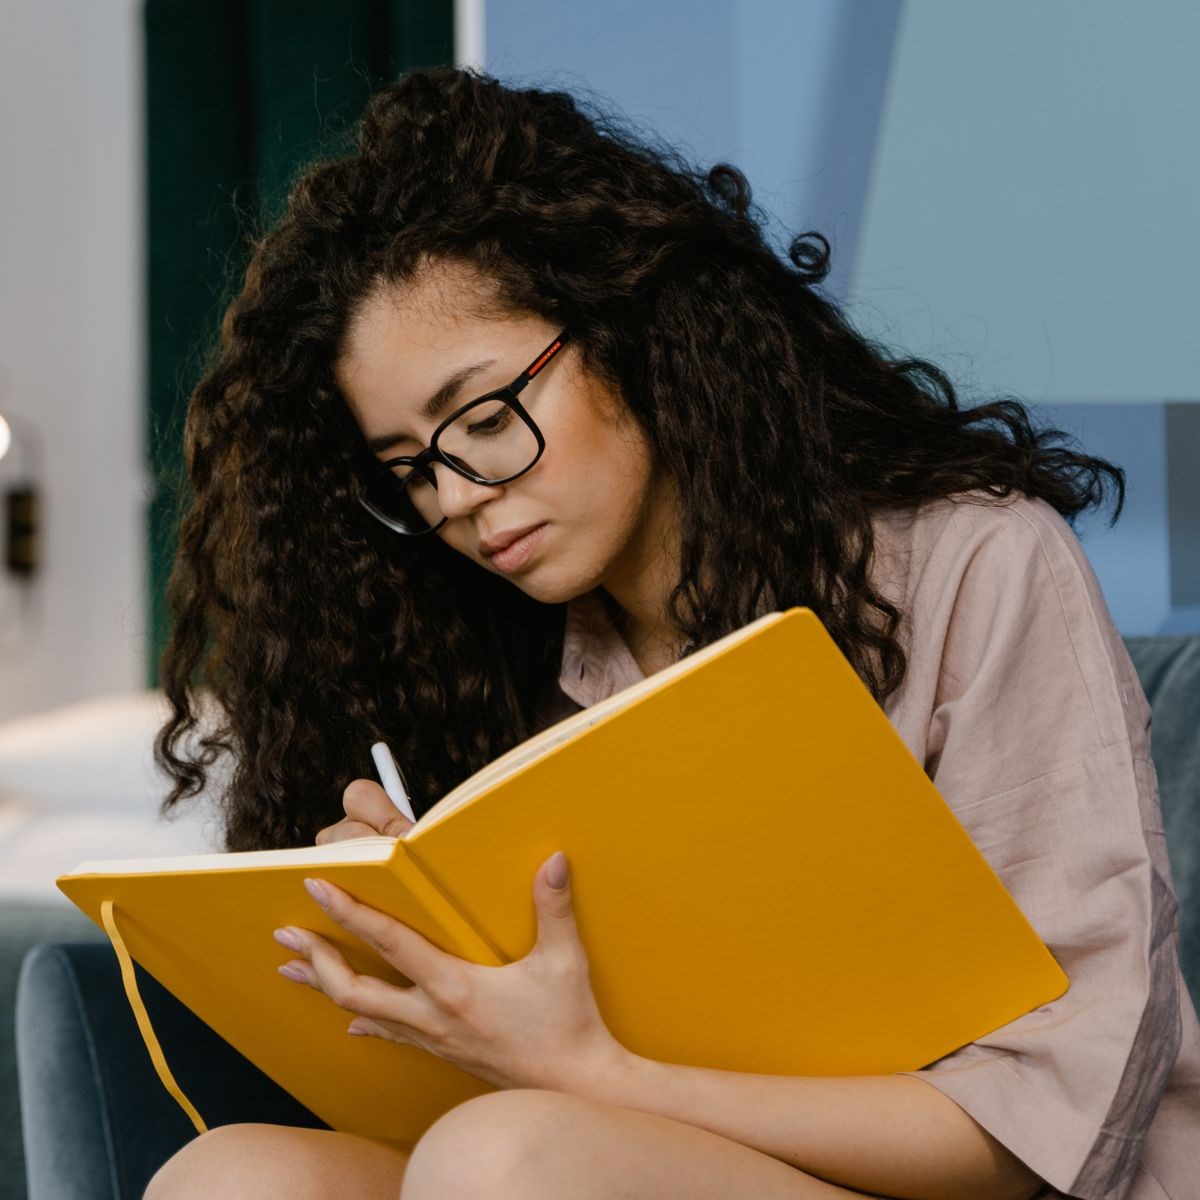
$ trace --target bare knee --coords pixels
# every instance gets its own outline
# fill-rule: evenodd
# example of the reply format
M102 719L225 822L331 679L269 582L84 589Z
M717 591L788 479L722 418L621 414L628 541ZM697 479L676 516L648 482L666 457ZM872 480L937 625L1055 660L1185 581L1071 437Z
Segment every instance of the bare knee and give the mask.
M217 1127L188 1143L161 1167L152 1179L142 1200L209 1200L216 1196L233 1200L274 1200L282 1194L293 1200L326 1200L329 1196L374 1200L396 1200L408 1154L387 1144L343 1133L265 1124L246 1123Z
M224 1195L234 1200L268 1195L263 1188L264 1149L272 1139L273 1126L258 1124L235 1124L215 1128L188 1142L157 1171L144 1194L143 1200L189 1200L193 1197Z
M543 1173L547 1163L589 1106L587 1101L562 1093L538 1089L513 1089L484 1094L462 1103L436 1121L416 1144L408 1164L400 1200L443 1200L448 1195L460 1200L489 1200L509 1194L508 1185Z

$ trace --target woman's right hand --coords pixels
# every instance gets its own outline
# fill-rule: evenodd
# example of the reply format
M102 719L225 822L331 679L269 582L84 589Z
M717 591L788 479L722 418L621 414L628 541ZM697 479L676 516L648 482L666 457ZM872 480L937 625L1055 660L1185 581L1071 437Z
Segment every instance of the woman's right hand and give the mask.
M401 837L414 824L394 804L381 785L370 779L363 778L352 781L343 792L343 804L347 816L334 824L320 830L316 836L316 844L320 845L341 840L371 836Z

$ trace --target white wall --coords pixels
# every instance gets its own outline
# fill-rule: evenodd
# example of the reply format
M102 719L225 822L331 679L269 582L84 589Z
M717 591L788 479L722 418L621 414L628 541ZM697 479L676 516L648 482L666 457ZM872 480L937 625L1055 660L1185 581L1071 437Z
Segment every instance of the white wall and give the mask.
M140 4L135 0L0 0L0 397L0 407L36 429L43 447L43 565L17 645L0 649L0 719L107 692L137 688L143 684L145 616L143 417L144 405L142 74ZM13 583L0 574L0 621L12 622ZM0 464L0 486L11 481L21 462L15 453Z

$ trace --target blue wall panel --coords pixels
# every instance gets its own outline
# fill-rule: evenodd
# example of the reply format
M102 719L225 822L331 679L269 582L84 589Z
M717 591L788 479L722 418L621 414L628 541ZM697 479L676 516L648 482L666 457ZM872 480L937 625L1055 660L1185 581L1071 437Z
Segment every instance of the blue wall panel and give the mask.
M1095 570L1117 627L1126 635L1159 633L1171 614L1166 466L1165 414L1163 405L1096 404L1088 405L1035 405L1032 410L1039 421L1077 436L1088 453L1114 462L1126 470L1125 506L1115 528L1106 526L1112 508L1091 511L1080 518L1075 529Z
M994 7L946 0L715 0L702 6L674 0L585 6L542 0L502 0L486 7L486 65L504 80L594 92L705 166L727 159L745 170L779 247L795 232L818 228L835 244L831 291L852 301L855 320L893 348L933 358L961 385L966 403L1013 392L1033 404L1040 419L1080 436L1087 451L1121 464L1129 474L1125 513L1113 531L1093 516L1076 526L1119 627L1126 634L1200 628L1200 608L1171 603L1171 552L1183 544L1170 527L1164 400L1200 396L1191 332L1197 315L1192 282L1200 273L1194 229L1200 178L1196 139L1185 136L1200 100L1193 63L1200 55L1200 8L1186 0L1149 0L1135 7L1106 0L1018 0Z

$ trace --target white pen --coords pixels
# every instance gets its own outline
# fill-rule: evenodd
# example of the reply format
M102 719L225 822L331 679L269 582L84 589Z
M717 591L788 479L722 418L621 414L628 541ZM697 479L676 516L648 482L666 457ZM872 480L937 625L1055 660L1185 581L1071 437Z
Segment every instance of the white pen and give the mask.
M413 811L402 781L398 766L385 742L377 742L371 745L371 754L376 766L383 788L392 801L408 819L415 823L417 819Z

